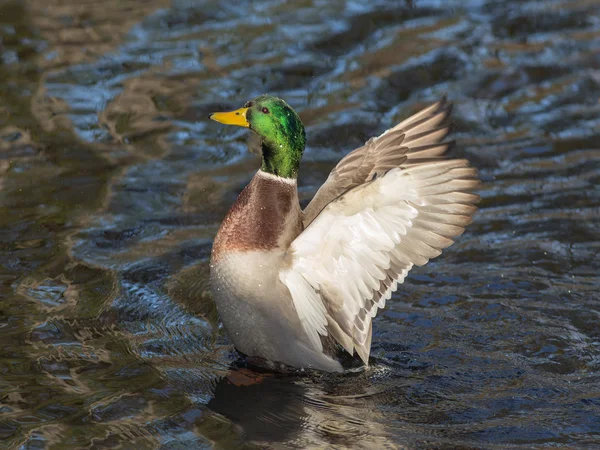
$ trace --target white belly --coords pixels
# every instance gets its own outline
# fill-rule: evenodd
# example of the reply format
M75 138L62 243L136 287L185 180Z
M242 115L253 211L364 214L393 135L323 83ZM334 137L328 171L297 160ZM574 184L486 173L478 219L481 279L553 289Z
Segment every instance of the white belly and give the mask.
M255 250L244 252L229 252L219 256L218 262L211 262L211 282L214 299L219 313L228 334L238 350L249 356L257 356L296 367L313 368L330 371L341 371L341 364L312 347L300 323L287 287L280 282L278 275L283 257L283 251L273 251L267 252Z

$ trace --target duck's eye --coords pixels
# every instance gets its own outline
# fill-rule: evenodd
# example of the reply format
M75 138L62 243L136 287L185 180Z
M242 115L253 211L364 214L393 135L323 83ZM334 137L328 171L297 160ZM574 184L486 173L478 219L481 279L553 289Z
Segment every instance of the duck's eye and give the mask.
M269 109L267 107L263 107L261 111L266 114L270 113L269 112Z

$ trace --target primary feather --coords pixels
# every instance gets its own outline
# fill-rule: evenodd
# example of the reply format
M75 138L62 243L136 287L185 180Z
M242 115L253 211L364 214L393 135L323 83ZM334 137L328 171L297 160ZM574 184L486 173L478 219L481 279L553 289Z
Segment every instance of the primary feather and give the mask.
M447 135L451 128L449 117L452 107L445 97L441 100L417 113L388 130L378 137L372 138L363 146L358 148L351 152L339 162L331 172L326 181L317 192L312 200L303 212L303 219L304 227L308 226L326 205L349 189L370 180L376 175L380 175L395 167L408 166L420 160L426 162L442 156L451 146L453 142L441 142Z

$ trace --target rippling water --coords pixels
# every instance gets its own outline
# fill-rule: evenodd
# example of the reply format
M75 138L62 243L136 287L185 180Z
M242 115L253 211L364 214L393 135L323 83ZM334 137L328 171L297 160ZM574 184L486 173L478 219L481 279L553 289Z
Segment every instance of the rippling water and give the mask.
M592 447L600 444L600 294L600 4L592 0L506 1L432 1L268 0L235 2L159 0L11 0L0 2L0 445L9 448L404 448ZM375 321L371 370L344 375L278 376L231 368L236 356L221 327L209 294L208 263L212 239L224 214L257 167L257 156L247 152L247 132L207 123L207 111L236 107L264 91L282 96L299 111L307 126L308 146L300 176L300 196L307 203L334 164L347 152L446 92L454 104L456 155L469 158L482 172L481 209L465 234L444 255L412 273Z

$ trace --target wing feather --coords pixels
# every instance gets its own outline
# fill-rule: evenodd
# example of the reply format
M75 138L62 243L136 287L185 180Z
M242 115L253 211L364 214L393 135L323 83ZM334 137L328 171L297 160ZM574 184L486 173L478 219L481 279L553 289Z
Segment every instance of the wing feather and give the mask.
M449 134L451 104L443 99L413 115L350 153L338 163L303 213L304 232L291 244L289 251L290 265L280 272L280 278L289 288L298 314L310 340L317 349L322 348L319 336L330 334L350 353L356 352L366 364L370 352L372 320L414 265L423 265L436 256L464 231L476 209L477 196L468 192L477 186L477 172L464 160L445 160L444 155L454 143L441 141Z
M348 190L353 188L384 174L393 168L411 165L424 159L428 160L436 157L440 157L451 147L451 142L439 143L450 132L450 124L449 117L452 107L445 97L437 102L406 119L376 138L372 138L364 145L351 152L342 159L331 172L326 181L317 192L312 200L303 212L303 223L306 228L321 211L325 206Z
M478 186L477 171L469 166L466 160L435 160L405 168L397 167L370 182L351 188L325 206L305 230L293 241L288 250L288 265L280 271L280 279L290 290L295 308L310 341L317 349L323 349L318 336L332 335L349 353L356 352L364 362L368 363L371 341L372 319L415 264L423 265L451 244L470 222L478 197L468 192ZM424 123L417 120L409 123Z

